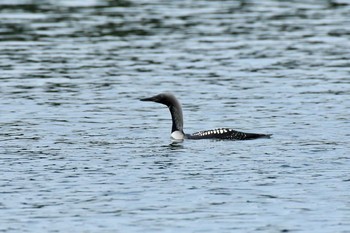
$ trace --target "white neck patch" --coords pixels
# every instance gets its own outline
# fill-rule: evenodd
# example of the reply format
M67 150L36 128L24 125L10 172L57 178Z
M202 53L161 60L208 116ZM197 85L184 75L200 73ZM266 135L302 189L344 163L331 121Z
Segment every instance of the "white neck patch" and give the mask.
M180 131L173 131L175 132L171 133L171 138L177 140L181 140L185 139L185 135Z

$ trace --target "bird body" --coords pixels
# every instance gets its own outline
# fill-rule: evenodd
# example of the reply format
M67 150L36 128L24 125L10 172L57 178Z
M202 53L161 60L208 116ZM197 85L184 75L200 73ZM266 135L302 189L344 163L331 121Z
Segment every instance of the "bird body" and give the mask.
M171 138L176 140L193 139L205 139L240 140L247 140L261 138L268 138L272 135L266 134L248 133L237 131L233 129L229 128L221 128L210 130L201 131L191 134L185 134L183 130L183 115L181 105L174 95L170 93L162 93L155 96L147 98L141 99L141 101L150 101L160 103L165 105L169 108L172 118L172 125Z

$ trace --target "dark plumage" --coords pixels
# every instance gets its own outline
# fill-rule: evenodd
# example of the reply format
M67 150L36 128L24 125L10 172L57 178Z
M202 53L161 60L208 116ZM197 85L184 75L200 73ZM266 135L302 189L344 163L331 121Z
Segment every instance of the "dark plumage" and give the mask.
M238 131L228 128L222 128L211 130L201 131L191 134L185 134L183 130L183 117L181 105L174 95L170 93L162 93L155 96L147 98L141 99L141 101L151 101L159 103L166 105L169 109L172 117L172 129L171 134L172 138L177 139L214 139L237 140L247 140L261 138L268 138L272 135L268 134L247 133Z

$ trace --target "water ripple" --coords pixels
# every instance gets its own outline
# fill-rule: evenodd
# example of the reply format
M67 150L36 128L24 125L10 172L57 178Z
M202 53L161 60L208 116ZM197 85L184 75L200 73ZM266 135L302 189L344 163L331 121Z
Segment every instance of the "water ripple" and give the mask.
M1 2L0 55L0 97L1 113L0 122L1 216L0 232L66 232L75 231L104 232L176 231L195 232L226 232L241 231L304 232L307 228L319 232L347 232L349 211L348 172L350 91L348 46L349 42L348 18L350 7L350 1L255 1L136 1L126 0L52 1L34 2L15 0L8 3ZM166 107L137 100L164 91L175 92L183 105L186 133L212 128L230 127L245 131L273 133L272 139L242 142L234 141L196 141L172 142L170 138L171 120Z

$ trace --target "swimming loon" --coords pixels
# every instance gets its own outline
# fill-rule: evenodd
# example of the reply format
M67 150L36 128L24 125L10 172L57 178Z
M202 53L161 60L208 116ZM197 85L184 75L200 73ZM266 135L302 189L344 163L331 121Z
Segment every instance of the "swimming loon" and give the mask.
M147 98L139 99L142 101L150 101L160 103L165 105L169 108L172 118L172 126L171 137L176 140L191 139L216 139L239 140L247 140L261 138L268 138L272 135L268 134L246 133L238 131L228 128L221 128L210 130L201 131L191 134L185 134L183 130L183 115L181 106L179 102L173 94L169 93L162 93L155 96Z

